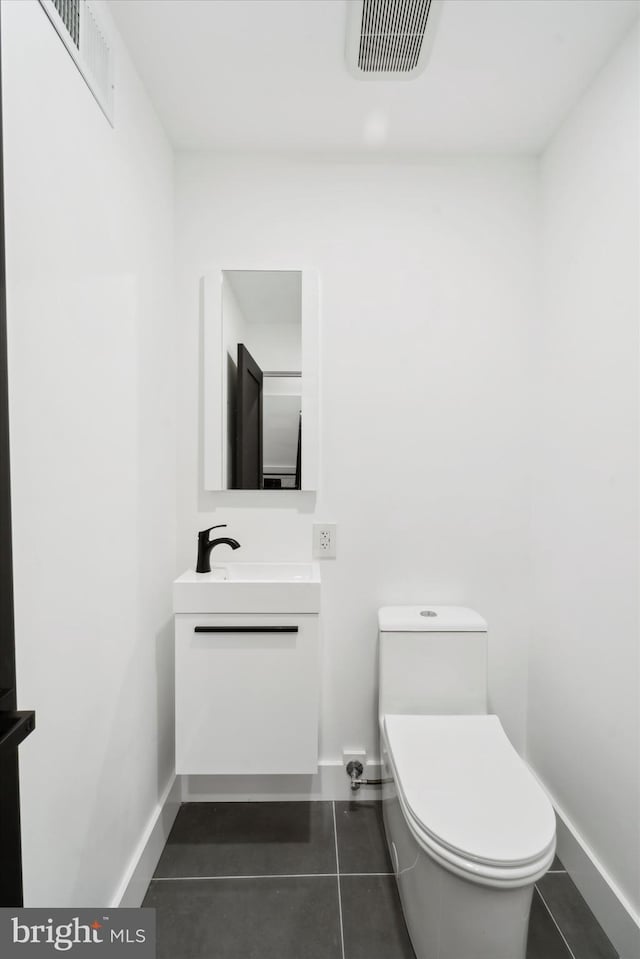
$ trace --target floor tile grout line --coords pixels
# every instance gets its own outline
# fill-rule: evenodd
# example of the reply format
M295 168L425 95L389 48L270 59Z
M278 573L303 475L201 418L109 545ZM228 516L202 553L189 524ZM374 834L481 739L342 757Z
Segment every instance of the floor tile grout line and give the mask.
M335 878L339 873L314 873L292 874L258 874L254 875L246 874L214 875L198 876L152 877L151 882L168 882L243 879L284 879L313 878ZM341 877L358 878L381 877L389 877L394 876L394 872L341 872Z
M538 894L558 931L572 959L576 959L575 955L564 935L550 907L547 903L542 893L538 887L537 890Z
M265 874L249 875L243 874L195 876L163 877L152 877L151 882L169 882L192 881L217 880L244 879L283 879L312 878L336 878L337 872L334 873L318 873L296 874Z
M338 847L336 814L335 805L335 801L332 801L333 824L335 845L336 861L336 871L338 898L340 932L341 946L341 953L342 959L345 959L344 930L343 925L342 905L340 881L339 854Z

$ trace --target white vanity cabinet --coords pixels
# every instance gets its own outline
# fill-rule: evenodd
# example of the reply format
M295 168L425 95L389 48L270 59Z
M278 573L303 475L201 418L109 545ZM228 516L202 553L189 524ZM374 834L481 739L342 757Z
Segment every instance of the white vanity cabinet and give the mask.
M318 756L319 680L320 678L318 612L185 612L183 601L175 603L175 705L176 773L196 775L310 774L317 772Z

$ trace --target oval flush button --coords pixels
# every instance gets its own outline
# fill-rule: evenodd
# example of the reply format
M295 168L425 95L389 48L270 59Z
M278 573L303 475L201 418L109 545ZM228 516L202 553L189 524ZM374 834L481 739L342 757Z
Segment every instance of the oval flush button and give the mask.
M420 615L424 617L435 617L438 615L435 611L431 610L420 610Z

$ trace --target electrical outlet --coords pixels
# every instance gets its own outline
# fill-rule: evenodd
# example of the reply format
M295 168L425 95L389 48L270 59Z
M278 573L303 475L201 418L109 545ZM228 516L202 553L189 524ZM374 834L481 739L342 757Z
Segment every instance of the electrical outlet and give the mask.
M313 524L313 557L319 559L336 558L336 524Z

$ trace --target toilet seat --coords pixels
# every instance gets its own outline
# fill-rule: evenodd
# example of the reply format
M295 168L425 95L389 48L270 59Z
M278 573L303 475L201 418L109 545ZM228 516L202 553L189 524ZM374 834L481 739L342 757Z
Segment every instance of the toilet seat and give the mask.
M555 817L550 801L507 738L497 717L489 715L439 716L386 714L382 722L383 742L394 777L399 799L408 827L421 847L446 868L472 881L499 887L529 885L546 872L555 852Z

